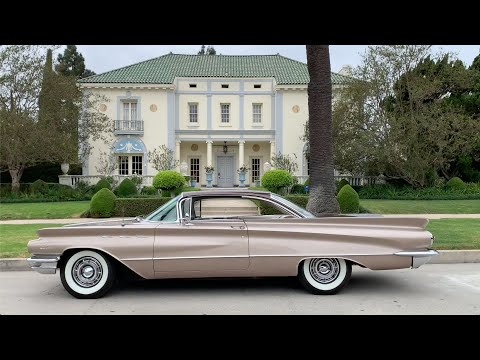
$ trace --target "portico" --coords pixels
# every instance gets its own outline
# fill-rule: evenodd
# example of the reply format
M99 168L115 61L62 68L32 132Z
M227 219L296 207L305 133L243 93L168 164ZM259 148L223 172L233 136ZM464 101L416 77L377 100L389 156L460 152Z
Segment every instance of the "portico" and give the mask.
M250 169L246 175L245 185L254 185L256 181L263 175L263 166L265 162L270 161L271 156L275 154L275 140L254 140L250 139L235 140L231 139L217 140L212 140L195 141L189 140L177 140L175 148L175 157L179 164L178 171L181 168L187 168L186 174L194 178L200 186L206 185L205 170L205 166L213 166L215 170L212 185L219 187L231 187L239 185L239 178L237 170L244 165Z

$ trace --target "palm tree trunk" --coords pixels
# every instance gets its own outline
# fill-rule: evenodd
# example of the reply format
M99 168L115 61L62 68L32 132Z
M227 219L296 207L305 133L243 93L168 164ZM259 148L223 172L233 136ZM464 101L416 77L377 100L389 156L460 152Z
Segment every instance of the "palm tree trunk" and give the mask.
M332 91L330 62L328 45L306 45L308 71L309 71L310 80L308 87L309 129L310 159L310 196L307 206L307 210L317 216L324 215L331 215L339 213L339 207L336 195L334 176L333 151L332 122Z

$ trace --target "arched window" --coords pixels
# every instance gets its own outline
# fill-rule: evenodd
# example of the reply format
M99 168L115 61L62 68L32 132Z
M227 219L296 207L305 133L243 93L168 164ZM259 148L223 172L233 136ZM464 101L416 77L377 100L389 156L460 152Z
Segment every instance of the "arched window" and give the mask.
M113 147L113 151L115 155L118 166L118 175L146 175L147 171L147 153L145 145L141 139L134 137L124 137L117 140Z

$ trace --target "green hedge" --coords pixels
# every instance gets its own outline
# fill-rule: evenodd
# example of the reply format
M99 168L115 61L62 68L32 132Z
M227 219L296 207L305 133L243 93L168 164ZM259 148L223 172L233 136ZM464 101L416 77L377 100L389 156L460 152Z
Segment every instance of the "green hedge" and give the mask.
M106 218L112 216L115 205L116 195L110 190L105 188L102 189L93 196L90 206L90 213L92 217L99 218Z
M466 188L466 184L459 178L457 177L453 177L445 185L447 189L454 190L462 190Z
M389 184L382 184L366 186L362 187L358 192L360 199L375 199L398 200L473 200L480 199L480 183L467 183L463 189L450 189L446 187L429 187L417 189L410 187L395 187Z
M289 186L293 185L293 177L288 171L284 170L270 170L265 172L261 179L261 186L266 188L273 192L277 192Z
M177 171L169 170L161 171L154 176L153 182L153 186L158 189L170 191L173 190L178 189L185 185L185 177Z
M337 195L338 202L340 207L341 213L351 214L359 212L359 208L360 206L359 201L359 197L356 191L349 185L344 185Z
M127 217L134 217L140 215L146 215L152 212L172 199L169 197L156 197L154 198L117 198L115 202L115 207L113 211L113 216L120 217L124 216Z
M111 186L110 182L105 178L101 178L96 184L94 188L94 193L96 193L101 190L101 189L106 188L110 190L112 189Z
M117 196L124 197L129 197L137 194L137 188L135 184L131 179L125 178L118 186L115 190Z

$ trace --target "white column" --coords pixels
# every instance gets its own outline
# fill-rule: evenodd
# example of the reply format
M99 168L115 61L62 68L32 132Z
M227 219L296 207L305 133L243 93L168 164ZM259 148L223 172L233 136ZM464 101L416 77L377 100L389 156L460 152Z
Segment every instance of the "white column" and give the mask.
M181 156L180 158L181 141L176 141L175 152L175 159L177 163L176 171L180 172L180 162Z
M245 141L238 141L239 147L238 161L239 163L238 168L239 168L244 165L244 149Z
M207 166L212 166L212 141L206 141L207 145Z
M275 141L271 140L273 141L270 141L271 146L270 149L270 161L272 158L276 153L275 145Z

